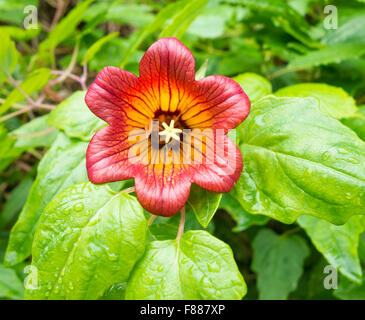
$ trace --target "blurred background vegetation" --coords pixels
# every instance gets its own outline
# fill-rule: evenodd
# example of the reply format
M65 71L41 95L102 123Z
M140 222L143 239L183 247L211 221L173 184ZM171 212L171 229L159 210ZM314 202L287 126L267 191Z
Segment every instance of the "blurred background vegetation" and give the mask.
M267 94L289 85L305 82L325 83L342 88L347 95L353 97L350 104L360 106L365 104L365 1L359 0L326 1L302 0L184 0L176 1L140 0L88 0L84 1L64 0L0 0L0 143L0 261L3 260L10 230L23 206L36 175L37 165L56 137L58 130L47 124L46 117L53 108L77 90L84 90L104 66L119 66L138 75L138 64L145 50L160 37L177 37L193 52L198 69L208 58L207 75L218 74L237 78L253 100L258 89ZM251 265L256 251L263 252L259 241L254 242L264 225L285 239L295 233L305 244L279 245L272 252L281 257L280 263L300 268L293 277L277 270L272 260L266 267L272 271L269 291L280 290L279 298L302 299L365 298L365 287L345 279L341 288L336 291L323 289L323 268L331 259L331 254L324 249L315 249L315 244L298 225L286 225L261 216L252 216L244 212L239 203L225 196L209 230L231 245L237 262L249 287L247 300L266 297L257 291L257 278L262 269L258 257L256 266ZM22 297L23 268L29 261L10 269L0 268L0 298L17 299ZM350 257L342 256L344 265L365 262L365 237L362 233L358 252L359 231L348 249ZM365 109L360 107L356 115L343 119L365 140ZM338 29L326 29L324 23L327 16L323 9L328 5L335 5L338 13ZM23 23L29 13L23 10L30 5L37 7L37 28L24 29ZM258 73L257 81L247 82L245 87L244 73ZM349 234L353 236L355 231L348 229Z

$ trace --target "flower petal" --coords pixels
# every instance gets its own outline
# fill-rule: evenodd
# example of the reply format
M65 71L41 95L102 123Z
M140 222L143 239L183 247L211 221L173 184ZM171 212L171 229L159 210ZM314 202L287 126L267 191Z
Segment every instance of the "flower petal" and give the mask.
M225 129L230 130L237 126L248 116L250 109L250 101L238 83L228 77L213 75L196 82L193 88L195 97L182 111L182 120L191 128L202 128Z
M138 78L134 75L122 69L115 67L105 67L98 75L93 83L89 88L86 95L85 100L91 111L100 118L110 124L116 124L127 123L136 127L144 127L149 120L149 116L148 112L151 113L147 108L139 108L139 105L135 103L136 96L132 95L138 82Z
M195 81L195 62L192 54L187 47L183 45L180 41L175 38L162 38L153 44L147 51L141 60L140 65L140 85L145 88L150 88L149 93L153 95L156 103L154 106L155 111L159 110L167 112L175 112L180 104L187 98L189 93L185 90L187 83Z
M193 179L193 182L208 190L215 192L224 193L228 192L232 189L239 178L242 171L243 165L242 156L239 149L237 147L226 135L222 135L220 139L215 137L216 141L215 146L214 158L206 159L206 161L200 165L196 165L195 172Z
M139 201L144 208L150 212L157 215L169 217L175 214L183 207L187 200L190 192L192 172L185 167L175 164L165 164L150 164L144 167L140 166L136 171L135 182L136 193Z
M129 136L129 132L117 128L117 127L111 126L103 128L96 133L89 144L86 155L86 164L89 180L94 183L104 183L123 180L132 178L134 175L134 164L129 161L129 153L130 147Z

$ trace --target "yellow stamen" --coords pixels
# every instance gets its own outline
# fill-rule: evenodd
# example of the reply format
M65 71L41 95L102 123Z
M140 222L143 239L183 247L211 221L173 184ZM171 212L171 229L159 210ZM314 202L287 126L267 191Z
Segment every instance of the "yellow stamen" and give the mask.
M181 129L175 128L174 127L174 120L171 120L169 127L164 121L162 124L162 126L166 129L160 132L159 131L159 135L165 135L165 143L168 143L170 140L172 138L179 141L180 139L177 133L181 133L182 131Z

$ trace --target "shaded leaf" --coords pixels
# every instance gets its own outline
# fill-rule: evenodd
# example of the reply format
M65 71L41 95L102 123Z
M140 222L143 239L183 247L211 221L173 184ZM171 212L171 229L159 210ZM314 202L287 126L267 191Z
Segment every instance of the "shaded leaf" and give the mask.
M212 192L202 188L195 184L192 184L190 194L187 203L187 210L192 210L200 224L205 228L206 228L213 217L218 208L222 195L223 194Z
M257 284L260 299L286 299L290 293L297 287L298 281L303 272L303 266L305 258L309 255L309 249L304 239L297 235L285 236L279 236L269 229L262 229L257 235L253 242L254 255L252 264L252 268L257 274Z
M351 280L358 283L362 282L362 272L358 254L359 234L364 230L365 224L365 219L361 216L355 216L350 218L345 225L337 226L326 221L310 216L300 216L297 223L304 229L314 245L324 256L330 264Z
M50 114L47 123L64 131L69 137L78 138L85 141L89 141L96 132L97 130L106 125L106 123L92 113L85 103L85 91L77 91L58 105Z
M27 200L17 222L12 229L5 258L5 264L12 266L26 259L30 254L34 234L38 220L43 210L56 194L70 186L76 183L88 180L86 171L85 156L87 143L71 140L63 134L61 132L57 139L50 149L42 159L39 165L37 177L32 187Z

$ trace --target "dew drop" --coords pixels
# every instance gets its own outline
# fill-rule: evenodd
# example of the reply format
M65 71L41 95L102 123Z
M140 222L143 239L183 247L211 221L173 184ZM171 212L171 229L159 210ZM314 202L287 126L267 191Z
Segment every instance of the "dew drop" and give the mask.
M72 232L72 228L68 226L65 231L66 234L70 234Z
M208 270L211 272L219 272L220 270L220 265L216 262L214 261L213 263L209 263L208 266Z
M331 153L328 151L327 151L323 153L321 157L322 157L323 160L329 160L331 157Z
M346 199L350 200L351 199L353 198L353 195L350 193L346 193Z
M84 208L84 203L82 202L78 202L80 203L76 203L73 207L73 211L74 210L77 212L79 212L83 210Z

